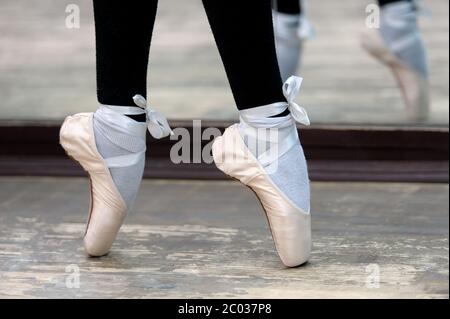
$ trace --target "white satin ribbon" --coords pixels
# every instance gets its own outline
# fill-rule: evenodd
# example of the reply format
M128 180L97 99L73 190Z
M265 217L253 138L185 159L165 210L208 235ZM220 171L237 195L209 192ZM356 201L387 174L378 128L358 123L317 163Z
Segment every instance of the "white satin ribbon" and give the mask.
M290 125L295 121L307 126L311 124L306 110L294 102L295 99L299 93L303 79L292 75L283 85L283 92L287 102L280 102L243 110L240 111L240 115L241 123L245 123L252 127L265 128L282 128ZM287 110L288 108L290 112L289 116L281 117L276 116Z
M299 139L296 127L294 126L295 121L305 125L310 125L310 121L307 112L294 101L300 91L303 79L292 75L283 85L283 92L287 102L280 102L240 111L240 119L241 117L240 129L244 136L248 136L261 142L268 143L272 145L267 152L258 155L258 161L265 167L269 165L278 159L293 147L299 143ZM260 134L265 133L264 129L274 129L278 130L276 135L268 134ZM276 117L288 109L290 111L289 115L282 117ZM290 126L293 129L282 130ZM262 133L258 129L263 129Z
M133 99L138 107L131 107L104 105L101 106L94 115L98 121L102 122L105 126L110 127L120 133L141 139L144 146L142 150L134 153L104 159L109 168L117 168L133 166L137 164L145 155L145 144L146 130L148 129L151 135L156 139L160 139L168 136L174 134L171 129L166 118L162 115L149 107L145 98L140 95L136 95ZM125 115L140 115L145 113L147 118L147 123L141 123L133 120ZM114 138L110 141L114 143ZM121 147L119 144L115 144Z
M296 76L292 76L284 83L283 87L283 91L284 95L287 100L288 104L288 108L291 113L293 117L297 122L306 126L309 126L311 123L306 110L302 107L295 103L295 99L298 95L300 91L303 80L304 79Z
M136 105L146 111L148 122L148 129L150 133L153 137L157 139L161 139L174 134L168 123L167 119L160 113L154 110L149 107L146 100L143 96L139 95L134 95L133 99Z

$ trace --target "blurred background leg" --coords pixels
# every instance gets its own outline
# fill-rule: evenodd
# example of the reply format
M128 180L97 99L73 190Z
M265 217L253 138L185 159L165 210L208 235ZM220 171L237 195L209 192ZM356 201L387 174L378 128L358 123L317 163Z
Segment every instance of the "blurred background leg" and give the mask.
M312 36L312 28L304 13L305 13L303 1L299 0L273 0L275 35L277 47L277 53L283 80L286 80L290 76L296 74L300 65L303 46L303 42Z
M414 122L420 122L424 121L428 118L430 106L430 102L428 64L426 50L419 27L418 22L419 9L415 1L409 0L392 1L380 0L379 3L381 7L381 20L379 29L372 29L366 28L363 38L363 46L367 51L391 69L402 92L405 102L409 119Z

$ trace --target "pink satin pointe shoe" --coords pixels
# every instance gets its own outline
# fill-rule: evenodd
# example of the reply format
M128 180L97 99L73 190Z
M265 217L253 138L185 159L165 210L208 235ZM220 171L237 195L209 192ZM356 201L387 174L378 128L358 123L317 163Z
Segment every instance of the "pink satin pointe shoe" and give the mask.
M216 166L227 175L239 181L254 192L261 204L266 216L278 254L285 266L290 267L297 267L307 262L310 256L311 248L311 216L309 210L302 209L277 186L270 175L269 168L285 154L295 147L299 147L300 143L294 119L299 122L309 126L309 120L304 109L293 103L301 84L301 79L292 76L285 84L285 93L288 103L278 103L258 108L250 112L259 112L258 116L267 120L265 127L277 127L279 119L270 117L280 114L288 108L291 112L293 119L289 119L287 124L293 127L288 136L282 136L283 143L270 149L256 157L249 149L242 136L239 123L229 127L222 136L216 139L212 148L213 155ZM241 114L241 122L252 122L251 115L247 116L244 110ZM309 202L309 198L305 199Z
M86 251L90 256L99 257L108 254L130 208L126 204L113 179L109 168L128 167L133 165L145 157L145 149L131 155L108 158L103 158L97 148L94 130L94 116L105 118L116 126L118 131L145 139L147 124L150 131L155 138L161 138L170 134L171 130L166 121L161 115L146 107L146 100L140 96L135 96L136 105L143 109L114 106L103 106L95 113L82 113L67 117L60 130L60 143L68 155L82 166L89 175L91 200L87 225L84 237L84 244ZM130 125L132 120L123 115L143 114L147 113L148 122L141 125Z

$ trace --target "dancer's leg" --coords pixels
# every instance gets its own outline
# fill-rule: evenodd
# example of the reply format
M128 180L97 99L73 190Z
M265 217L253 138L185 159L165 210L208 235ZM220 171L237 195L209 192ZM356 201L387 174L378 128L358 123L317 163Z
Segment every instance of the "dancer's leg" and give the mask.
M98 100L101 104L110 105L135 106L132 97L138 93L146 97L147 70L149 51L157 8L157 0L136 1L126 5L121 0L93 0L94 6L96 35Z
M229 79L238 109L244 109L277 102L284 99L281 84L282 84L276 54L272 21L271 0L203 0L204 5Z
M146 109L146 84L148 59L151 37L157 9L157 0L136 1L131 4L125 4L120 0L94 0L97 54L98 101L102 104L94 114L80 114L67 118L61 130L61 143L69 155L79 162L89 174L91 181L92 206L84 241L87 252L93 256L102 256L108 252L125 217L136 197L142 178L145 162L147 123L153 128L152 132L160 137L168 133L167 123L159 118L164 127L160 127L157 123L149 122Z
M146 97L147 85L147 70L150 46L153 28L157 10L157 0L138 1L129 5L125 5L119 0L94 0L95 23L96 27L97 61L98 99L102 105L125 106L134 106L139 111L135 104L133 97L138 94ZM103 116L101 108L94 116L94 125L97 147L104 158L127 155L145 150L145 129L140 137L123 132L118 131L116 123L109 121L108 117ZM112 176L128 207L132 205L138 190L144 166L144 157L140 162L134 166L122 168L111 168ZM137 121L130 121L123 115L119 116L130 125L136 127L145 127L145 124ZM145 123L145 114L141 115Z
M287 266L297 266L308 260L310 248L310 236L309 213L310 207L309 182L306 162L298 136L294 118L306 124L307 118L300 107L292 101L300 86L299 79L292 78L285 86L284 93L277 61L274 39L271 0L203 0L209 20L219 48L241 116L241 123L228 129L226 133L214 143L213 152L216 164L221 170L238 179L256 192L266 211L280 256ZM239 160L246 156L246 150L253 154L246 160ZM232 149L233 140L238 142L237 148ZM276 132L275 136L269 135Z
M276 11L281 13L295 15L300 15L302 12L302 8L301 1L299 0L275 0L272 2L274 2L273 6Z
M404 1L409 2L414 1L412 0L378 0L379 5L382 6L393 3L398 2Z

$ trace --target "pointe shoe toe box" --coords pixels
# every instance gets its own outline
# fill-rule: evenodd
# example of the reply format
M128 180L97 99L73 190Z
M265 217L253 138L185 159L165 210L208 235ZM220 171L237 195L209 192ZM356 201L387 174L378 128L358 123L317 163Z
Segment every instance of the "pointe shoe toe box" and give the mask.
M108 254L111 247L124 220L125 215L120 213L117 209L113 209L101 201L94 202L95 211L91 216L88 229L84 238L84 246L87 254L93 257L100 257Z

